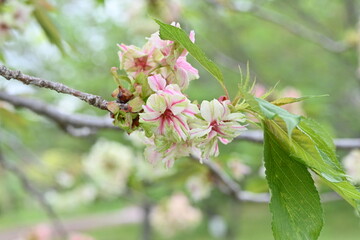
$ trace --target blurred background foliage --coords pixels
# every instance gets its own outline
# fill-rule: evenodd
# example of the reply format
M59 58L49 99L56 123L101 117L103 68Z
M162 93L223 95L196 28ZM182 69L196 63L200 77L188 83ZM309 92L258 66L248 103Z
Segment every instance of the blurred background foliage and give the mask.
M110 74L110 68L119 65L116 43L143 45L146 37L159 29L151 17L158 18L168 23L177 20L186 31L195 30L197 43L222 69L230 95L235 95L240 77L239 66L244 71L249 63L251 76L257 80L257 94L279 83L272 97L329 94L329 97L312 99L287 110L302 113L321 122L335 137L358 137L360 133L360 118L359 33L357 28L360 6L357 0L310 1L262 0L208 0L204 1L176 0L102 0L77 1L33 0L29 1L1 0L0 5L0 61L14 69L18 69L28 74L63 83L76 89L102 96L111 101L111 92L116 86ZM144 162L139 138L126 136L123 132L105 130L82 139L72 137L61 131L54 123L27 110L13 108L10 104L0 101L0 141L6 160L16 164L39 189L64 219L100 213L112 212L134 205L158 204L164 209L173 200L179 212L168 215L155 207L161 219L169 219L164 223L153 218L155 231L153 239L272 239L269 212L266 204L236 202L221 191L221 184L216 181L210 172L197 163L187 159L178 160L173 169L163 170L161 165L154 168ZM16 176L0 167L0 231L22 226L28 226L45 221L46 217L34 198L25 191ZM267 192L267 185L263 175L261 146L251 143L235 142L223 147L219 159L214 160L247 191L259 193ZM1 80L0 91L43 100L54 105L62 112L104 115L102 111L88 106L73 97L23 85L14 81ZM358 222L351 208L342 201L325 203L325 227L319 239L358 239L360 232ZM200 70L200 79L192 82L187 93L192 100L214 99L223 93L214 79L190 58L191 63ZM97 239L140 239L143 226L139 223L87 230L88 234ZM183 220L191 224L183 225L172 218L181 214L182 205L193 218ZM174 232L161 234L161 228L174 228ZM123 148L130 160L125 160L119 148ZM96 161L106 162L109 157L107 165L97 165ZM326 188L319 183L319 188L326 192ZM340 158L348 152L338 152ZM89 168L87 162L95 161ZM96 174L90 168L98 168ZM110 187L117 190L109 193Z

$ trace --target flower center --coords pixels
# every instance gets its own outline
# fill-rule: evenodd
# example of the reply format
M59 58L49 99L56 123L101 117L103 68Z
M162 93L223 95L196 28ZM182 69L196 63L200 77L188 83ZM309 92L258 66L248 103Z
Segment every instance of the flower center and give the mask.
M212 127L212 131L214 131L220 134L224 134L223 133L220 128L219 125L216 120L215 120L211 122L210 125Z
M164 113L163 114L163 118L169 119L174 117L174 116L173 112L169 109L166 109Z
M144 69L145 71L148 65L147 64L147 58L149 57L145 56L143 57L142 57L134 59L134 63L136 67L138 67L142 70L144 71Z

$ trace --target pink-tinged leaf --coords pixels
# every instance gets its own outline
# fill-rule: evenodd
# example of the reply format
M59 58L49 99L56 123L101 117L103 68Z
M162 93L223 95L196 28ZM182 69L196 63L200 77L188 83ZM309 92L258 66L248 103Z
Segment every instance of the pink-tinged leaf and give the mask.
M107 108L110 112L115 114L116 113L120 110L118 103L117 103L113 101L112 102L108 102L107 104Z

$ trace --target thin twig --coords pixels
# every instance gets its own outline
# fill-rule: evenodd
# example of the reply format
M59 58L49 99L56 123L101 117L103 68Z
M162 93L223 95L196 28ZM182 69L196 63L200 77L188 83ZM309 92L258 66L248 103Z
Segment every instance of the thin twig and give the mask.
M306 40L308 40L320 46L329 51L338 53L346 51L350 47L342 42L337 41L321 33L308 28L290 19L279 13L265 8L253 2L247 1L239 1L231 4L227 4L226 8L231 11L238 12L249 13L259 18L277 25L281 27L289 32ZM213 1L208 1L214 5Z
M7 161L5 159L0 148L0 165L5 169L14 174L20 181L23 187L30 195L34 196L46 213L51 220L52 224L58 235L64 237L68 236L68 233L66 229L58 216L51 206L47 201L42 193L32 184L30 180L23 171L14 164L11 164Z
M3 76L5 79L10 80L12 79L20 81L27 85L32 85L37 86L41 88L47 88L53 90L57 92L71 95L76 97L82 100L91 105L104 110L107 110L107 101L102 98L102 97L79 91L71 88L63 84L46 80L44 79L32 76L26 75L17 70L16 71L8 69L5 65L0 65L0 76Z

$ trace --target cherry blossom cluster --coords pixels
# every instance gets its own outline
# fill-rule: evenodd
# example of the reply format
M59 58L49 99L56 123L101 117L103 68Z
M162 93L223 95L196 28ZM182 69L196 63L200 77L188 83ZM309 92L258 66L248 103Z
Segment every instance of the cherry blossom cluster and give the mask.
M187 89L191 81L199 78L198 71L187 60L188 51L176 42L161 39L158 31L148 38L146 44L141 48L131 45L119 44L120 69L126 71L126 76L118 76L115 68L111 69L119 85L112 96L118 99L108 104L108 108L112 113L115 124L125 129L130 133L135 130L140 129L144 130L146 147L145 156L153 164L162 161L167 167L171 167L177 158L192 155L202 160L219 154L218 142L225 144L229 143L237 136L246 129L244 125L245 117L242 113L233 111L230 100L224 97L210 101L204 101L199 105L190 101L183 91ZM195 34L192 30L189 36L191 41L195 42ZM178 23L174 26L180 27Z

